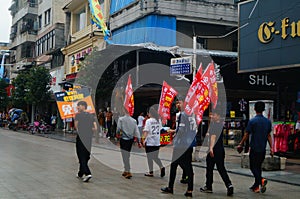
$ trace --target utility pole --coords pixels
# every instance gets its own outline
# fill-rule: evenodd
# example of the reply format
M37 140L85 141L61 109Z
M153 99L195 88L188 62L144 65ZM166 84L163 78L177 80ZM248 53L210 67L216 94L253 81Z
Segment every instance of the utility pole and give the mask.
M197 37L195 34L193 37L193 65L192 63L193 67L193 81L196 74L196 66L197 62L196 57L197 56L196 52L197 48L196 50L197 46Z

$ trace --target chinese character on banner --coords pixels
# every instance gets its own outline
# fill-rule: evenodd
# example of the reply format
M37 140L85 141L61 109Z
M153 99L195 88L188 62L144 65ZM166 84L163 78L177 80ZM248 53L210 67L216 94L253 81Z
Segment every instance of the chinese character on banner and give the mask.
M209 90L204 80L202 79L200 82L200 86L198 90L197 89L196 97L197 101L196 99L194 107L194 112L196 116L196 121L198 125L202 120L203 114L206 109L207 109L210 103Z
M186 114L191 115L193 113L196 99L196 93L199 88L201 84L200 84L202 73L202 63L201 63L198 70L190 87L186 96L184 103L184 112L185 110Z
M204 72L202 76L204 81L207 83L207 86L209 90L209 95L210 99L214 106L212 107L214 108L216 107L218 99L218 91L216 79L215 67L214 66L215 64L212 60L207 67L206 71Z
M196 120L198 125L202 120L203 114L204 112L208 107L210 103L209 90L207 84L208 86L208 81L203 78L202 71L202 64L200 64L199 68L190 87L184 102L184 110L186 114L191 115L193 112L196 116Z
M134 100L132 84L131 79L131 75L129 75L127 85L125 91L125 95L124 106L125 108L128 112L130 116L132 116L134 112Z
M170 119L170 109L173 101L178 92L164 81L163 83L159 105L158 112L161 117L163 125L164 124L166 124L167 119Z

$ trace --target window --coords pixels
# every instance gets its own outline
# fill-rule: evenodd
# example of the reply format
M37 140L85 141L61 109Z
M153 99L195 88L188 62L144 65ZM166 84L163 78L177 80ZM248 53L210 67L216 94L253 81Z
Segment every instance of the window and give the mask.
M48 34L50 33L46 34L46 44L45 45L46 49L45 50L46 52L49 51L50 47L49 45L49 41L50 37L48 36L51 34Z
M38 16L38 29L41 29L42 27L42 15Z
M207 39L205 38L197 37L197 41L201 46L201 48L206 49L207 49L207 44L208 46Z
M44 20L45 26L49 24L50 24L51 14L51 9L47 9L49 10L45 11L44 16Z
M80 31L81 30L86 26L86 15L85 8L83 8L83 9L79 11L76 15L76 31Z
M36 56L39 56L49 51L50 50L55 48L55 30L52 31L48 33L44 36L38 40L36 42Z

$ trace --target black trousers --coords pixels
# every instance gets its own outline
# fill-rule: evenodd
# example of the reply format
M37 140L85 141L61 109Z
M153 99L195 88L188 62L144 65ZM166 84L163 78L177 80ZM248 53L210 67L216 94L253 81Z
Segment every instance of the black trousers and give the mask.
M259 187L257 186L261 185L262 173L262 164L265 158L265 152L257 152L250 150L249 158L250 162L250 169L253 174L255 178L255 182L253 186L255 187Z
M159 156L159 150L160 146L147 146L147 145L146 143L145 149L147 157L148 167L150 172L153 172L153 161L161 168L163 167L162 163L158 156Z
M125 140L121 138L120 141L120 145L122 157L124 166L124 170L128 172L130 172L130 153L132 146L134 140L133 139L127 140Z
M188 191L193 191L193 183L194 179L193 178L194 176L192 164L192 156L193 148L189 148L185 151L178 149L174 148L173 150L173 154L171 166L170 171L169 183L168 187L172 189L173 189L176 176L176 173L178 165L182 168L186 174L188 178ZM177 155L179 154L182 153L182 155L181 156Z
M112 137L112 121L107 121L106 123L107 133L106 137Z
M224 165L225 153L225 151L214 151L214 157L211 157L209 153L208 154L206 158L206 165L207 163L206 170L206 186L208 189L212 189L213 179L213 171L216 164L216 166L218 171L224 183L227 188L231 185L231 181L227 173L226 169Z
M84 175L90 175L91 173L91 172L88 166L88 162L90 158L90 152L86 148L78 136L77 135L76 142L76 150L77 156L79 160L79 169L78 176L82 177Z

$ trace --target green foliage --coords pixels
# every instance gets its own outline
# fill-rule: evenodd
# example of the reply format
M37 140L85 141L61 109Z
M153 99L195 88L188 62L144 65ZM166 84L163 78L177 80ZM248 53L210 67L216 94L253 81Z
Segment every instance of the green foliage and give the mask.
M49 93L51 76L49 70L41 66L37 66L39 67L34 67L29 70L30 71L25 71L19 74L15 80L13 82L14 87L15 85L15 89L12 96L13 101L12 101L14 106L17 107L22 107L26 104L31 104L38 105L42 103L47 101L50 97L50 91Z
M12 92L12 103L14 107L22 107L27 104L25 100L25 95L26 85L25 87L28 77L28 72L24 71L25 72L20 73L13 81L12 83L14 87L14 89Z
M7 81L6 83L4 79L0 79L0 112L1 110L5 110L5 109L7 106L9 102L9 98L8 97L5 89L8 85Z
M35 67L30 69L29 74L29 78L27 82L26 81L26 86L28 90L25 95L25 99L27 103L32 104L38 105L39 104L47 101L50 97L50 91L49 93L50 88L51 74L50 76L49 70L44 67L40 66L39 67Z

